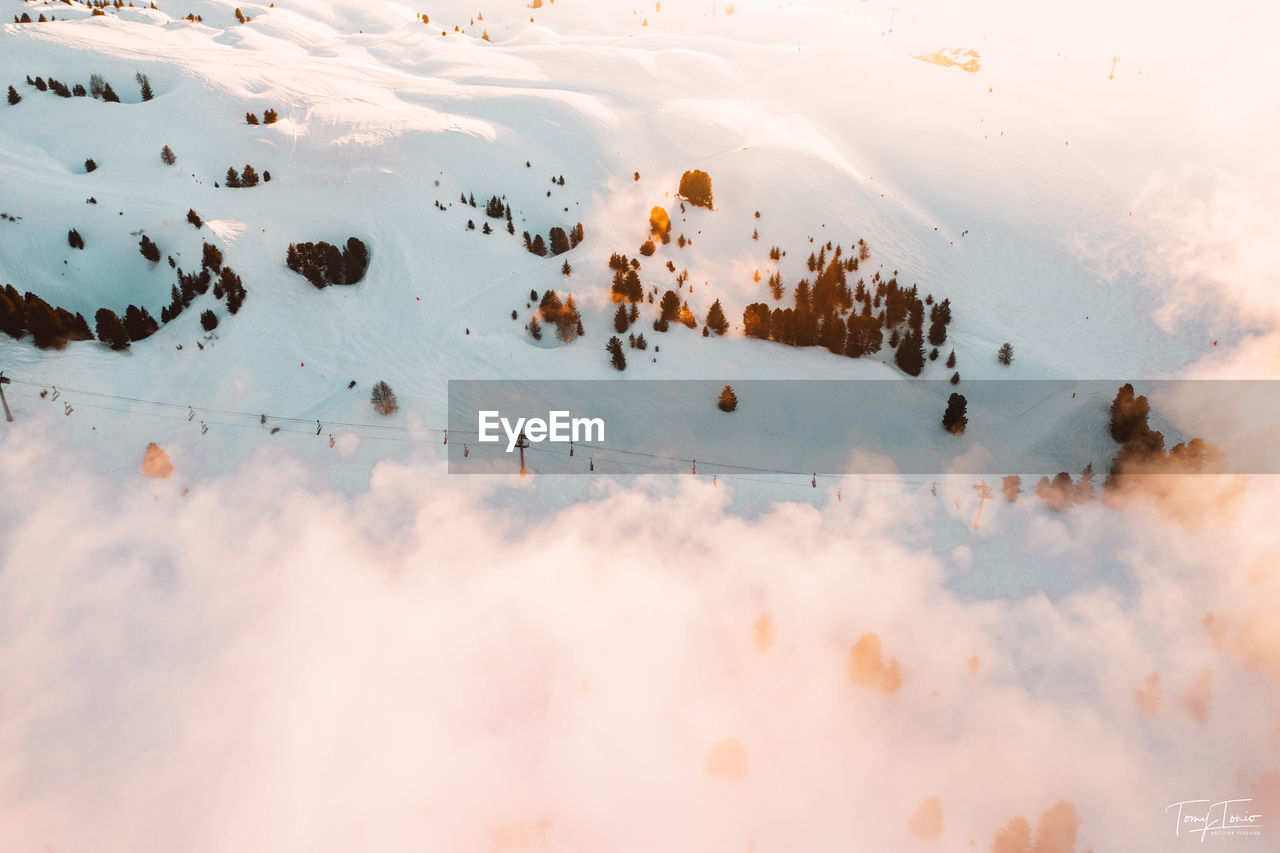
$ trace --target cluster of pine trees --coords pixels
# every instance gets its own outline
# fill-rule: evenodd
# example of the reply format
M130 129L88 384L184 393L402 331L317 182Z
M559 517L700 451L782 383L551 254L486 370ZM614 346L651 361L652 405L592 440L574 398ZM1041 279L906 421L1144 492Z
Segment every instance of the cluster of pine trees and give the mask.
M47 79L40 76L33 78L29 75L26 76L26 82L40 92L48 91L65 98L91 96L106 102L119 103L120 99L109 83L105 82L101 75L92 74L88 88L78 82L69 87L64 83L51 77ZM144 75L138 74L139 83L143 86L142 92L143 100L150 100L152 96L151 89ZM23 99L11 84L8 91L8 101L12 106L18 103Z
M707 172L699 170L685 171L681 178L678 195L692 205L713 209L713 197L711 179Z
M238 172L234 167L229 167L225 177L225 185L229 188L249 188L257 186L260 180L257 172L251 165L246 164L242 172ZM269 171L263 171L261 178L262 182L269 182L271 179Z
M36 346L42 349L63 348L68 341L83 340L92 340L93 336L83 315L71 313L63 308L52 306L33 293L20 294L10 283L0 290L0 331L17 340L30 332Z
M744 333L749 337L772 340L794 346L822 346L834 353L855 357L874 354L884 346L886 331L896 364L908 375L919 376L927 360L937 359L938 348L946 343L952 308L948 299L935 304L931 295L921 298L916 285L904 289L894 277L885 281L875 272L870 288L861 278L851 290L847 278L867 256L865 244L860 241L851 257L842 258L841 246L834 246L831 259L826 258L830 243L809 259L809 269L818 272L813 282L803 278L794 288L792 308L771 307L764 302L749 304L743 313ZM779 299L783 291L780 277L770 279L770 290ZM926 340L930 348L926 356Z
M125 0L78 0L81 4L92 8L91 16L105 16L104 10L108 8L120 9L126 6ZM15 15L14 22L23 24L37 22L42 23L58 21L55 15L50 14L47 18L43 13L39 14L37 20L33 21L29 13L23 12L21 16ZM159 9L152 1L148 7L154 10ZM132 8L135 4L130 0L127 5ZM69 6L71 0L63 0ZM188 15L188 20L194 16Z
M214 245L206 242L202 248L202 264L199 273L184 273L180 267L177 271L178 283L171 287L171 301L161 312L162 322L167 324L178 317L197 297L207 292L212 287L215 299L225 299L228 312L234 315L238 312L247 296L241 277L230 267L224 265L221 250Z
M278 114L276 110L272 109L266 109L263 114L261 123L266 125L275 124L278 120ZM260 124L259 120L256 114L252 112L246 112L246 123L255 126Z
M1179 443L1166 452L1164 435L1149 426L1150 404L1145 396L1136 394L1132 384L1127 383L1119 389L1113 401L1110 414L1110 436L1122 447L1113 461L1105 484L1108 489L1123 485L1126 475L1161 473L1200 472L1209 464L1216 463L1220 454L1217 449L1200 438L1194 438L1184 443Z
M551 228L546 242L541 235L535 235L531 238L529 232L523 232L523 238L526 250L540 257L555 256L562 254L579 245L584 238L583 224L579 222L567 232L562 228L558 226Z
M331 285L344 285L355 284L362 280L369 266L370 258L368 250L364 243L355 237L350 237L342 250L328 242L289 244L285 261L288 268L303 276L318 289Z
M536 317L531 320L529 330L535 340L541 340L543 322L554 327L557 339L568 343L583 335L584 331L580 313L571 293L562 301L555 290L548 289L539 300L538 311L542 323ZM530 296L531 301L537 299L536 291L531 291Z
M159 324L146 308L129 304L122 317L104 306L95 313L95 330L97 339L117 350L126 349L130 344L151 336L163 325L175 320L196 297L208 291L212 284L215 297L226 301L228 311L233 315L238 312L247 295L240 277L229 267L223 266L221 250L205 242L202 253L202 266L199 273L187 274L177 268L178 283L171 288L171 303L162 309ZM11 284L0 291L0 330L14 338L30 333L36 346L42 348L62 348L68 341L91 340L95 337L83 316L49 304L33 293L19 294ZM144 235L139 249L150 260L159 261L159 248ZM207 331L217 327L217 316L205 310L201 323ZM83 249L83 240L74 228L68 235L69 244Z

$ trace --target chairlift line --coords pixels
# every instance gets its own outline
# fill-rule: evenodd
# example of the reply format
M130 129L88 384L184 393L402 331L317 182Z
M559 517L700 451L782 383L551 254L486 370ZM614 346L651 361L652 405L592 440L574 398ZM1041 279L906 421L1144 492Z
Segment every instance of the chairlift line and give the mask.
M59 399L63 389L70 393L129 403L188 410L187 421L192 421L197 413L252 419L253 424L207 419L200 420L202 436L207 434L211 425L239 428L258 427L263 417L288 424L316 423L315 435L322 435L325 427L320 420L204 407L198 410L189 404L181 404L72 388L61 389L51 384L54 393L50 402ZM607 459L614 464L647 472L677 474L686 469L692 475L697 476L697 460L644 451L583 442L583 446L611 456L622 455L648 460L630 462L616 458ZM777 475L800 478L802 472L733 463L704 461L704 469L708 464L714 469L712 485L718 488L718 473L722 472L746 482L771 485L798 486L803 482L773 479L754 475ZM330 426L345 427L354 430L376 430L383 434L361 436L374 440L407 443L423 443L422 433L440 432L446 445L448 440L448 428L410 427L366 423L330 422ZM571 441L568 452L531 444L523 433L517 445L521 450L521 476L528 474L523 458L524 451L560 453L568 457L575 457L576 442ZM175 417L157 412L147 412L81 402L80 406L137 417ZM870 483L887 483L884 477L849 475L832 475L842 479ZM980 519L982 503L991 498L990 487L974 485L979 492L979 507L974 529ZM0 376L0 381L35 388L43 387L40 383ZM302 430L275 426L270 433L285 432L303 434ZM70 403L64 403L64 414L70 416L74 410ZM811 472L809 486L816 490L816 472ZM588 471L595 473L594 455L588 460ZM465 435L479 435L478 431L453 429ZM469 443L464 443L463 458L469 458ZM336 447L336 437L330 433L330 448ZM837 501L843 501L842 489L836 488ZM936 497L936 483L931 483L929 492ZM908 478L898 477L897 482L913 482ZM13 396L33 398L20 393ZM401 438L387 433L400 433Z

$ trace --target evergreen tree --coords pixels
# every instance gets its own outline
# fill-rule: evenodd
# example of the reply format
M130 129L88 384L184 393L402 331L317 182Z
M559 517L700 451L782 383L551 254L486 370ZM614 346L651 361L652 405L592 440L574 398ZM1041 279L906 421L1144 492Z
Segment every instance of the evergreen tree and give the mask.
M619 333L625 332L629 326L628 313L625 307L620 304L614 318L614 329Z
M246 122L247 124L256 126L260 124L256 114L247 111L246 116Z
M218 326L218 319L216 314L211 310L206 310L201 313L200 319L202 328L207 332L212 332Z
M386 416L394 414L398 409L398 401L390 386L384 381L379 380L373 387L371 394L371 403L374 409L380 414Z
M19 317L17 310L11 301L7 290L0 288L0 331L12 337L19 338L25 331L25 314Z
M11 84L8 88L8 103L11 105L15 105L21 102L22 98L16 90Z
M259 182L259 176L251 165L246 164L241 174L240 180L241 186L247 188L257 186Z
M226 174L225 185L229 188L240 188L241 186L240 176L239 175L234 167L229 167Z
M68 241L71 248L83 250L84 248L84 242L82 237L77 230L73 229L68 232Z
M541 257L545 257L547 253L546 245L541 234L534 236L530 249L531 252Z
M726 385L718 396L717 403L717 407L724 412L731 412L735 411L738 403L736 395L730 385Z
M91 173L97 169L96 161L89 157L84 163L84 167L87 173Z
M144 234L139 242L140 253L148 260L154 263L160 262L160 251L157 245Z
M1150 409L1146 396L1136 395L1132 384L1126 383L1119 390L1113 401L1110 412L1110 435L1117 443L1126 444L1150 431L1148 420Z
M998 361L1003 365L1008 366L1013 361L1013 349L1010 343L1006 342L1000 348L998 352Z
M117 103L121 102L118 96L114 91L109 83L105 83L102 92L102 99L106 102Z
M540 341L542 338L542 328L536 317L531 319L528 329L534 340Z
M223 257L219 248L212 244L205 242L202 247L202 268L208 269L216 272L221 270Z
M561 270L562 274L567 277L571 275L572 269L568 260L567 259L563 262Z
M744 308L743 321L744 334L748 337L767 340L772 336L770 327L771 313L767 303L753 303Z
M626 361L621 340L616 335L611 337L606 346L607 351L611 354L611 363L614 368L619 371L624 371L626 368Z
M170 166L174 165L176 161L176 156L172 150L167 144L162 149L160 156L163 163Z
M953 369L956 364L956 359L955 352L956 351L952 350L949 355L944 365L949 369Z
M263 118L263 123L268 125L277 123L278 119L278 112L274 109L268 109L264 111Z
M354 284L363 279L369 266L370 258L369 252L365 244L356 237L349 237L343 256L343 264L345 271L344 280L346 284Z
M964 432L967 425L967 417L966 413L967 401L963 395L956 393L952 393L949 398L947 406L941 421L943 428L954 435L958 435Z
M950 380L950 384L954 385L958 384L960 380L960 376L958 372L954 372Z
M691 329L696 328L697 322L686 301L681 306L678 319L682 324Z
M96 332L98 340L116 350L123 350L129 346L129 335L124 325L116 314L107 308L101 308L95 313Z
M35 345L40 349L61 348L65 342L65 331L56 311L47 303L35 294L28 292L23 297L27 330L32 334Z
M549 235L550 251L553 256L562 254L570 250L569 237L563 228L557 226L550 229Z
M944 344L946 340L946 325L939 320L936 316L931 322L928 334L928 340L931 345L936 346L940 346Z
M909 329L903 336L895 352L895 362L907 375L918 376L923 371L925 359L923 348L923 342L919 332Z
M659 305L660 315L663 320L668 322L675 321L679 318L680 312L680 298L674 291L668 290L664 292Z
M198 229L202 227L202 220L197 213L193 209L189 209L187 216L187 221Z
M719 335L723 335L728 331L729 325L720 302L717 298L708 311L706 318L705 325Z
M145 339L158 330L158 325L146 309L131 304L127 307L123 321L125 330L130 340L135 342Z
M140 73L136 73L135 78L140 87L141 99L145 102L151 100L154 96L147 77Z
M581 334L582 330L581 318L573 296L569 294L556 321L556 334L559 339L567 343L572 341Z

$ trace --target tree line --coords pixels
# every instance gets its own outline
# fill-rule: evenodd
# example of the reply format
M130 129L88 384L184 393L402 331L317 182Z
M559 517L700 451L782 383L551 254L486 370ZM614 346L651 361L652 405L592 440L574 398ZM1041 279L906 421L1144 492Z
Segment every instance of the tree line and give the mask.
M369 251L364 243L356 237L350 237L343 249L323 241L315 243L308 242L289 245L286 255L286 266L304 277L318 289L331 285L347 285L359 283L366 274L370 261Z

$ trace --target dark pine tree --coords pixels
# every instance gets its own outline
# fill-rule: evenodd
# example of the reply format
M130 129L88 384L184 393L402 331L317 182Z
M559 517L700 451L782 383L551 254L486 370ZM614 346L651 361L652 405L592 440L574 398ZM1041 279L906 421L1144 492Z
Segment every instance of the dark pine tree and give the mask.
M83 238L77 230L73 229L68 232L68 241L71 248L83 250L84 246Z
M136 73L135 78L140 87L140 91L142 102L150 101L154 96L152 89L146 76L140 73Z
M1013 348L1010 343L1006 342L999 349L997 357L999 362L1003 365L1008 366L1013 361Z
M21 102L22 98L16 90L11 84L8 88L8 103L11 105L15 105Z
M922 338L919 332L909 329L903 336L895 352L895 362L906 374L918 377L923 370L925 361Z
M723 335L728 331L729 325L719 300L717 298L708 311L705 322L706 327L710 329L719 335Z
M60 348L65 344L66 332L57 312L44 300L32 293L24 294L26 322L27 329L32 334L35 345L40 349Z
M101 308L95 313L96 331L98 340L116 350L123 350L129 346L129 335L124 325L118 316L108 308Z
M530 334L534 340L539 341L542 339L542 327L536 317L531 319L528 327Z
M606 350L611 354L610 362L617 371L624 371L626 368L626 361L621 339L616 336L611 337L606 346Z
M157 245L144 234L139 243L140 253L149 261L155 263L160 261L160 251Z
M949 355L944 365L949 369L954 369L956 363L956 359L955 352L956 351L952 350Z
M619 333L626 332L629 326L628 313L624 305L619 305L613 321L615 330Z
M549 236L550 250L552 255L559 255L567 252L571 248L568 236L563 228L557 226L550 229Z
M174 165L176 161L176 156L172 150L167 144L162 149L160 156L163 163L170 166Z
M259 182L259 177L257 173L251 165L246 164L242 172L240 180L241 186L247 188L257 186Z
M717 407L724 412L732 412L736 409L738 401L736 395L730 385L726 385L718 396L717 403Z
M949 398L948 403L941 422L944 429L954 435L958 435L964 432L967 425L967 399L959 393L952 393Z
M207 332L211 332L217 328L218 324L218 319L216 314L211 310L206 310L201 313L200 319L202 328Z
M193 209L189 209L187 216L187 221L198 229L202 227L202 220L197 213Z

